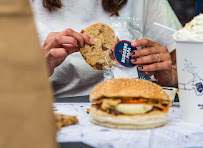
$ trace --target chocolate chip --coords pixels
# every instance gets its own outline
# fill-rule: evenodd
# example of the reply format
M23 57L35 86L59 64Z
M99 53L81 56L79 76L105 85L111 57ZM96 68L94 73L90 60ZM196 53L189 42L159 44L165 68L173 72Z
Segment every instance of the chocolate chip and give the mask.
M99 31L99 35L100 34L104 31L100 29Z
M95 69L102 70L103 70L103 64L99 63L97 63L93 66L97 68Z
M86 31L82 30L81 31L80 33L84 33Z
M96 48L95 47L91 47L92 51Z
M103 25L102 24L102 28L105 29L105 26Z
M108 48L103 46L102 44L102 50L104 51L108 50Z
M113 61L115 59L112 49L109 54L109 56Z

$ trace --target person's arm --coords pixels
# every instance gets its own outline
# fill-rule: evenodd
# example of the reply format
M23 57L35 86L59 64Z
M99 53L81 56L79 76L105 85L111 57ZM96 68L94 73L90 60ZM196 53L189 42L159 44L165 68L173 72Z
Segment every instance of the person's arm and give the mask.
M146 46L145 50L150 48L154 48L154 52L150 49L151 53L151 58L141 71L151 71L154 75L157 83L163 86L166 86L177 87L178 84L177 79L177 72L176 70L172 68L172 65L176 67L175 54L176 53L172 51L175 49L175 43L173 39L173 32L169 30L154 25L154 22L156 22L172 28L178 30L181 26L181 25L172 9L171 8L167 0L148 0L147 9L145 17L145 23L143 31L143 38L145 38L150 41L154 42L155 46L147 47L147 44L143 46ZM160 62L158 64L158 58L157 54L159 54L160 58ZM139 55L142 56L142 54Z
M60 65L65 59L69 54L79 51L79 46L82 47L83 47L85 42L89 44L93 44L94 41L88 36L84 34L76 32L71 29L67 29L61 32L50 32L46 39L43 46L43 50L45 55L45 57L47 60L50 72L50 76L53 74L54 70L54 68Z

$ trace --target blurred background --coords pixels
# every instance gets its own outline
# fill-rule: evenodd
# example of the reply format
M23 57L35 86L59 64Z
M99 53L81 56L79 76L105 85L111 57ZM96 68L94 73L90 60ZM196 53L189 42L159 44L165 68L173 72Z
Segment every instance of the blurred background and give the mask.
M203 12L203 0L168 0L171 6L179 19L183 26L184 24L185 26L185 23L189 22L194 16L202 12Z

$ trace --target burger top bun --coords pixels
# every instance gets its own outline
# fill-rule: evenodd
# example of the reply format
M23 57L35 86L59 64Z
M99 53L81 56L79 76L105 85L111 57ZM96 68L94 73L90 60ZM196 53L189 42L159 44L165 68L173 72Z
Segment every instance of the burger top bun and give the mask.
M162 89L162 87L155 83L151 82L147 80L131 78L121 78L117 79L112 79L101 83L95 87L90 95L89 100L90 98L90 102L94 102L99 99L101 98L118 97L122 97L122 99L128 98L129 97L133 97L137 98L140 97L148 99L162 100L170 102L170 99L166 92Z

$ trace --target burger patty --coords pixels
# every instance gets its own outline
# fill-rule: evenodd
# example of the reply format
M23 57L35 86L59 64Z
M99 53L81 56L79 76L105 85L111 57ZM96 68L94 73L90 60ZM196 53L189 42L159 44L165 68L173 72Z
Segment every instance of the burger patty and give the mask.
M109 109L109 113L112 114L117 115L121 115L124 114L114 109Z

